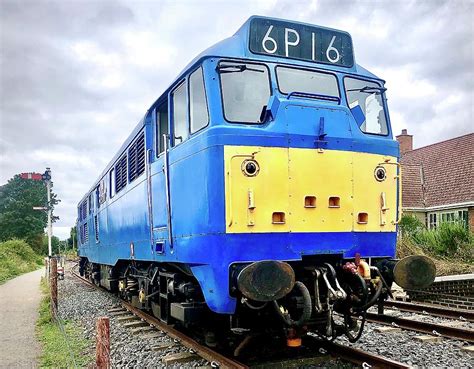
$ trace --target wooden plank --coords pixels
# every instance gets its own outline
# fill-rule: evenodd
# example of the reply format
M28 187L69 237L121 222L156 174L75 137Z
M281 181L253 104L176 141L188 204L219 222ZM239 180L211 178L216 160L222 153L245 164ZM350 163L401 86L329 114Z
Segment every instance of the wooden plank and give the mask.
M126 323L123 324L123 327L128 328L144 327L150 325L146 322L142 322L144 321L136 320L138 321L134 321Z
M427 335L424 335L420 336L415 336L414 339L421 342L427 342L434 343L442 341L442 337L436 336Z
M168 365L172 365L178 363L185 363L191 361L193 361L199 359L199 356L192 354L188 352L179 352L181 353L169 354L162 358L162 360L163 364Z
M178 344L174 342L161 342L156 345L152 347L152 350L157 352L166 350L167 349L177 346Z
M135 320L139 319L134 315L129 315L122 317L118 317L117 320L119 323L124 322Z

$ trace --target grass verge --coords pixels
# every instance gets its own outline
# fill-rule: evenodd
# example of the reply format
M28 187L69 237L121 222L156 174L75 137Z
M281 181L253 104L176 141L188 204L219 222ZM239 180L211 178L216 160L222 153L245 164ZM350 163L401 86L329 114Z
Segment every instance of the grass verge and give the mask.
M63 321L62 324L63 329L52 319L50 307L51 299L50 301L49 287L43 278L41 281L41 288L43 295L39 310L39 317L37 321L36 332L41 345L41 352L39 365L41 368L78 367L87 367L92 361L92 354L90 348L90 343L87 339L83 338L81 329L73 322L69 321Z
M14 277L37 269L43 265L43 258L35 253L27 243L21 240L11 240L0 243L0 284L1 284Z

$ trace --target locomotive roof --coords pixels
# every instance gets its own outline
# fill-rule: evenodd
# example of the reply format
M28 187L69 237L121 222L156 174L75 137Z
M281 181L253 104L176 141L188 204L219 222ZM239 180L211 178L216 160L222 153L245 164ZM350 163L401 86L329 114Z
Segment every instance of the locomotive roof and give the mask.
M178 75L169 86L148 109L144 116L136 126L95 182L91 188L83 197L79 203L85 200L96 187L101 180L134 139L146 122L146 119L151 111L165 99L170 91L180 82L189 71L205 59L214 57L218 58L249 59L258 60L263 62L289 64L305 67L314 68L320 68L336 72L347 74L352 74L378 80L384 82L384 81L361 66L354 62L351 67L347 67L325 64L318 64L314 62L295 59L291 59L252 53L249 49L248 44L250 28L250 24L253 19L261 19L277 21L284 21L292 24L310 27L314 27L314 25L300 22L288 21L276 18L257 16L251 16L236 32L234 35L219 42L206 49L194 58ZM341 33L341 31L330 28L317 26L321 29Z
M198 64L204 59L214 57L220 58L223 57L241 59L256 59L263 62L291 64L312 68L320 68L347 74L352 74L378 80L384 82L386 82L355 62L352 67L345 67L327 64L319 64L309 61L295 59L281 58L259 54L254 54L249 50L248 43L250 28L250 24L252 20L258 18L276 21L286 21L282 19L258 16L254 15L249 18L236 32L234 35L219 42L209 47L194 58L178 75L171 84L156 101L152 105L150 109L154 108L168 93L177 83L181 81L188 71ZM315 25L300 22L288 21L290 23L310 27ZM329 31L342 32L335 29L319 26L317 27Z

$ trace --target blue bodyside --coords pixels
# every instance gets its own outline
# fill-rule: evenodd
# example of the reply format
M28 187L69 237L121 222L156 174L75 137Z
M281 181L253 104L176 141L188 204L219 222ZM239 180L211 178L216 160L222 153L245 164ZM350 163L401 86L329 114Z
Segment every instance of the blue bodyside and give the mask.
M396 233L377 233L349 232L345 233L225 234L224 153L224 145L313 148L320 128L320 119L324 119L324 148L328 150L340 150L371 153L398 157L398 143L393 141L390 127L387 136L363 134L349 109L343 92L340 104L315 100L288 99L277 90L274 66L288 64L316 68L314 63L251 54L246 47L248 28L247 22L234 36L210 48L196 58L152 106L82 201L86 199L103 178L107 184L107 201L87 214L87 219L78 222L78 230L84 223L88 224L89 240L80 244L79 253L93 262L114 265L120 259L134 258L138 260L188 263L201 286L208 304L213 311L230 314L234 312L236 302L229 294L229 266L235 262L263 260L300 260L304 255L335 254L350 258L359 253L365 257L391 257L395 255ZM156 156L156 130L154 108L166 98L174 87L199 65L203 66L210 119L208 127L191 135L189 139L169 150L170 201L172 210L173 248L168 241L167 216L163 154ZM237 59L252 59L264 62L269 66L272 83L273 105L272 113L276 113L275 119L261 125L233 124L226 122L223 117L220 87L216 66L221 57ZM109 172L140 131L145 132L147 150L151 150L150 157L152 211L150 215L147 203L148 195L146 171L110 199ZM338 79L340 91L344 91L342 80L345 75L357 75L361 78L379 80L373 75L357 65L347 68L324 65L324 69L334 72ZM99 216L98 242L95 238L94 215Z

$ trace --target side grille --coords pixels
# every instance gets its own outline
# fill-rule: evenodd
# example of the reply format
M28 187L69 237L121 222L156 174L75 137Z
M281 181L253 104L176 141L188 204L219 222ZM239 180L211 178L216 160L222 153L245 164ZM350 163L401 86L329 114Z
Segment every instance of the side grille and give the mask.
M144 133L142 133L130 147L128 152L129 162L129 181L131 182L143 173L145 168L145 144Z
M127 155L124 155L117 163L115 167L115 179L116 193L117 193L126 186L127 182Z

